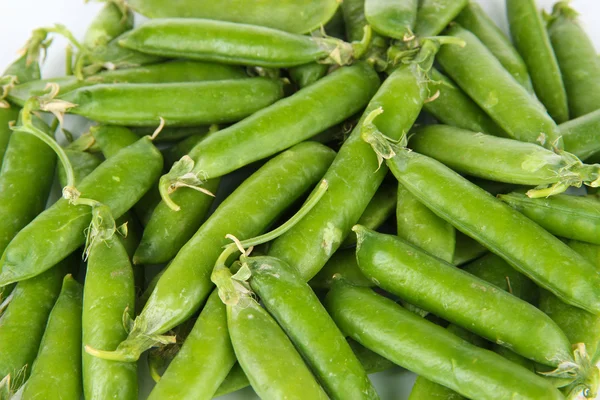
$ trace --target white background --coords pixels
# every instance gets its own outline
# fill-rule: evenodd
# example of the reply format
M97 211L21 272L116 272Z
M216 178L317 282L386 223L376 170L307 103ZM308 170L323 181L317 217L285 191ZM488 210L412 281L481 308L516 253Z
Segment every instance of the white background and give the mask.
M2 19L0 26L0 74L17 56L17 52L25 43L33 29L58 23L66 25L77 38L81 38L91 20L103 5L93 1L87 4L80 0L0 0L0 15ZM414 375L399 369L383 372L372 376L382 400L402 400L408 398ZM572 0L572 6L581 13L580 19L594 42L598 51L600 48L600 0ZM50 50L43 68L43 76L47 78L63 75L65 70L64 49L67 42L57 36ZM478 0L489 14L503 30L507 31L504 0ZM146 369L144 365L140 365L140 374L143 382L140 388L140 398L146 398L150 389L149 378L145 375ZM226 397L231 400L256 398L249 389ZM549 11L555 0L537 0L540 6Z

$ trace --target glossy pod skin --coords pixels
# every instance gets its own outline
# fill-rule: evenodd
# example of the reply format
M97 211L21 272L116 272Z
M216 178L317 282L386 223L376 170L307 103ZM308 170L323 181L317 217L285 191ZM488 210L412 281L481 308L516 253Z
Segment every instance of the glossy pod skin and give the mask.
M82 87L101 84L124 83L170 83L236 79L247 78L246 73L240 68L233 66L221 65L213 63L182 60L173 61L125 69L110 70L86 77L82 80L78 80L75 76L69 76L37 80L15 86L10 92L8 98L13 103L23 106L29 97L36 95L38 96L46 92L46 84L55 83L60 86L60 96Z
M278 100L283 94L281 82L265 78L234 79L236 80L154 84L103 84L77 89L59 97L61 99L77 105L68 111L105 124L140 126L157 126L161 116L167 125L179 126L204 125L238 121Z
M516 48L523 58L528 68L533 85L537 96L557 123L561 123L569 120L569 108L567 102L567 96L563 82L560 69L546 30L546 25L538 8L535 0L506 0L507 12L511 35Z
M91 245L88 261L84 289L82 322L83 326L82 345L97 348L113 349L128 335L123 324L125 310L134 311L135 293L133 272L127 252L117 235L106 241L98 240ZM137 399L137 364L131 363L105 360L94 356L83 351L83 384L85 399L115 399L132 400Z
M365 26L369 25L365 15L365 0L345 0L340 5L346 33L346 39L351 42L359 41L363 38ZM387 66L386 54L388 46L388 39L373 32L367 53L363 58L375 66L378 71L384 70Z
M70 275L66 275L63 281L61 292L50 314L37 356L31 370L31 375L27 381L22 395L24 399L32 399L41 398L50 400L79 399L82 393L81 374L81 332L82 286Z
M0 275L0 286L35 276L51 267L75 250L85 242L84 230L89 226L92 217L91 208L85 205L73 206L65 199L60 199L55 204L39 215L28 225L17 234L5 251L0 261L2 268ZM124 214L150 187L158 178L162 167L162 156L149 139L146 137L104 162L85 178L77 187L83 198L90 198L110 207L113 216L117 218ZM54 231L54 235L48 236L48 230Z
M364 276L357 263L355 251L354 247L349 249L338 250L327 262L317 275L308 282L315 289L329 289L333 283L336 274L343 277L347 282L357 286L371 287L375 285L372 280ZM356 237L356 235L349 235L349 237L353 236Z
M308 86L314 83L325 76L326 76L329 69L329 66L325 64L313 63L309 63L295 67L294 67L289 70L290 78L297 84L299 88L303 88Z
M288 68L314 62L343 65L349 63L353 56L353 49L351 45L335 38L320 38L294 34L265 27L205 19L155 19L147 22L122 36L119 43L123 47L150 54L175 58L179 57L204 61L211 61L227 64L257 66L267 68Z
M500 199L535 222L554 235L600 245L600 201L595 198L564 195L559 195L546 198L532 199L521 193L515 192L504 195L498 195Z
M219 395L215 393L234 365L236 361L234 352L228 332L226 307L219 298L216 289L209 297L192 330L185 340L183 345L147 399L154 400L171 399L176 400L187 399L207 400Z
M103 69L123 69L158 63L166 60L164 58L131 50L123 47L119 45L120 36L111 41L105 46L99 46L94 48L84 70L88 74L94 74Z
M419 5L416 22L414 28L414 32L417 37L431 37L436 36L443 31L450 22L454 20L457 15L467 6L469 0L420 0Z
M466 397L484 400L503 398L548 399L565 399L561 394L542 378L492 352L476 347L444 329L406 310L392 301L376 294L370 288L359 288L340 282L335 284L327 296L325 302L326 307L341 330L363 345L421 376L448 387Z
M475 240L459 231L456 231L456 246L454 254L453 265L459 266L471 261L475 260L487 253L487 249Z
M554 11L548 26L548 32L562 75L568 99L571 118L576 118L600 109L600 63L594 45L577 20L577 13L569 7L568 2L560 1L554 7Z
M291 266L275 258L266 256L248 257L242 260L251 270L250 286L261 299L265 307L287 334L305 360L306 359L331 399L347 399L351 398L372 399L379 398L364 369L341 333L310 287L302 279L301 275Z
M0 166L1 168L4 157L10 138L12 134L12 130L9 125L12 121L16 122L18 117L19 113L17 109L13 107L7 108L0 109Z
M105 5L91 22L87 29L82 42L83 45L89 48L94 48L100 46L105 46L112 40L127 31L133 28L134 20L133 14L124 3L120 4L120 0L107 1Z
M558 127L541 104L506 71L502 65L476 36L457 25L453 25L447 30L447 34L464 41L466 46L443 46L440 50L436 59L441 65L449 76L510 136L518 140L539 144L550 148L559 137ZM513 104L519 104L518 108L513 107Z
M238 361L249 380L252 387L261 399L324 399L329 399L286 334L273 318L252 298L248 296L241 299L239 304L227 306L227 319L230 338Z
M222 250L221 246L230 243L225 234L232 234L241 240L256 236L268 226L286 209L321 178L333 160L335 153L323 145L312 142L305 142L293 147L269 161L236 189L215 211L179 252L158 281L156 286L140 315L136 319L135 324L127 340L122 343L113 355L121 359L136 360L142 351L153 345L147 339L163 333L176 326L191 316L210 293L213 287L210 277L214 264ZM179 295L183 291L189 294L184 299ZM285 175L280 171L289 171Z
M133 0L128 2L131 7L143 15L152 18L174 17L179 18L202 18L235 22L239 23L264 26L296 33L308 33L325 24L334 14L340 2L334 0L272 0L257 2L250 4L244 0L224 0L217 4L209 0L179 0L175 2L167 3L161 0Z
M356 65L342 68L306 88L259 111L242 121L225 129L215 132L197 145L188 153L194 161L193 172L204 179L218 177L281 151L347 119L366 105L379 86L379 78L373 69L364 62ZM302 116L297 115L301 110Z
M470 1L467 5L457 17L455 21L474 34L489 50L498 60L507 71L513 76L516 81L533 94L534 91L527 67L523 59L514 47L509 39L481 7L476 1Z
M72 166L75 177L75 183L77 184L103 162L102 160L96 155L83 151L73 150L68 147L64 150ZM61 162L57 166L57 174L60 185L63 187L67 186L67 179L65 171Z
M417 20L417 16L418 0L365 0L364 7L364 13L367 20L374 30L381 35L400 40L411 35Z
M598 154L600 151L600 145L597 139L597 133L600 129L600 109L562 124L559 126L562 136L564 142L565 150L574 154L583 161L589 160L596 163L600 158Z

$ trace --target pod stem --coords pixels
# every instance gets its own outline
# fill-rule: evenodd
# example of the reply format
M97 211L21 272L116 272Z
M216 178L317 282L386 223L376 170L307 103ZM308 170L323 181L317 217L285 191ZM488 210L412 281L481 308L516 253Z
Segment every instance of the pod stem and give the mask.
M178 161L174 163L170 171L159 179L159 190L162 199L168 207L175 211L179 211L181 207L171 199L171 194L181 187L185 187L193 189L214 197L214 194L201 186L207 181L201 178L193 171L195 163L193 159L187 155L185 155Z
M361 40L353 42L351 44L353 51L353 58L356 60L361 59L367 52L371 43L373 35L371 25L365 25L363 29L363 36Z
M312 40L314 40L319 48L327 55L316 62L323 64L333 64L341 66L350 64L354 58L355 49L353 44L344 41L333 37L313 37Z
M18 77L11 75L6 75L1 77L0 78L0 108L10 108L10 104L5 100L8 95L10 91L18 82Z
M361 139L371 145L377 156L378 164L378 171L385 159L386 160L393 158L399 150L405 148L407 144L407 137L404 133L399 140L394 140L384 135L374 123L375 119L384 112L383 107L378 107L370 112L365 118L361 127Z
M546 376L564 378L574 378L573 382L563 389L567 394L567 399L574 400L582 396L587 399L595 399L598 394L598 389L600 382L600 371L587 353L585 343L578 343L574 345L574 362L564 362L554 371L541 374Z

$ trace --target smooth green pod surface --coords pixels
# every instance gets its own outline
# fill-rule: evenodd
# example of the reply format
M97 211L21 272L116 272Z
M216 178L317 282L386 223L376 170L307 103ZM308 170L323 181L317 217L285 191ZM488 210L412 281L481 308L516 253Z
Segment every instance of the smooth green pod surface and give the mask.
M134 20L133 14L124 3L121 7L117 0L115 1L108 1L92 21L87 29L83 39L82 44L90 48L94 48L98 46L106 46L109 42L123 33L133 28Z
M374 30L381 35L396 39L401 40L412 35L417 18L418 0L365 0L364 7L364 14L367 20Z
M430 37L437 36L462 10L468 4L469 0L420 0L414 32L419 37Z
M600 110L597 110L562 124L559 126L564 142L565 150L576 155L579 158L584 161L589 159L593 162L597 162L599 158L598 154L600 151L600 145L597 134L600 130Z

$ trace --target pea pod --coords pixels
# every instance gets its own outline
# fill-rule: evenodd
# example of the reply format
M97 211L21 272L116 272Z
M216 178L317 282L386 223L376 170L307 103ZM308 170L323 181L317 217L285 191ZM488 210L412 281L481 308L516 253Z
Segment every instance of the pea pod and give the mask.
M14 108L8 108L6 109L0 109L0 167L1 167L8 144L12 133L12 129L10 127L10 123L17 120L18 116L18 111Z
M453 264L459 266L476 259L483 255L487 252L487 249L479 243L473 239L459 231L456 231L456 246L454 254Z
M74 150L66 147L65 151L73 168L75 175L75 182L79 183L97 167L102 163L101 159L95 155L87 152ZM59 182L62 188L68 185L66 173L62 164L57 164L57 173Z
M442 32L450 22L454 20L457 15L467 6L469 0L420 0L414 32L417 37L431 37L436 36Z
M317 275L308 282L314 289L329 289L333 283L335 275L342 276L348 282L358 286L370 287L375 286L375 282L364 276L357 264L355 250L352 248L337 251L327 262Z
M177 187L179 176L193 172L200 180L209 179L224 175L250 163L267 157L309 138L326 129L346 119L365 106L379 85L379 80L374 70L366 64L360 63L350 67L342 68L304 89L258 112L237 124L214 133L194 147L189 153L193 163L186 162L179 165L180 171L173 168L171 173L162 178L161 189L164 201L173 208L177 208L169 200L166 192L169 187ZM302 115L298 116L301 109ZM190 172L189 167L194 167Z
M50 314L37 356L31 370L31 375L27 381L22 396L26 399L42 398L47 399L79 399L82 393L81 376L81 321L82 299L82 287L70 274L63 279L62 289Z
M540 144L548 148L555 144L560 135L557 125L547 113L542 104L533 97L527 90L517 83L494 56L476 36L457 25L448 28L447 33L453 37L464 41L465 46L444 46L440 51L436 59L452 79L509 135L518 140ZM518 108L513 107L513 104L519 104Z
M598 154L600 151L600 146L597 139L597 133L600 128L600 110L598 110L564 123L559 126L563 139L566 150L572 153L582 160L588 160L591 162L597 162L600 158Z
M15 61L7 67L2 76L13 76L17 79L17 83L25 83L31 81L40 79L40 70L39 61L38 63L34 56L32 59L31 54L27 54L22 56Z
M570 114L573 119L600 109L600 97L598 93L600 89L600 63L593 43L577 20L577 12L570 8L568 2L560 1L555 4L552 15L548 24L548 32L561 72L568 98Z
M192 148L205 138L207 133L210 132L205 132L201 129L196 129L196 133L181 140L163 151L163 155L165 162L165 166L172 166L176 162Z
M370 288L358 288L340 282L335 284L325 299L326 307L341 330L363 345L421 376L448 387L466 397L485 400L490 399L521 397L535 399L563 399L562 395L547 381L522 367L516 365L496 354L476 347L444 329L404 309L392 301L376 294ZM455 379L459 373L462 379Z
M477 2L473 1L469 1L467 5L457 17L456 22L473 33L488 49L498 60L502 65L513 77L517 82L533 94L534 91L527 67L522 57L513 46L509 39L495 23L485 12Z
M532 199L521 193L516 192L504 195L499 195L498 198L526 216L554 235L595 244L600 244L600 202L594 198L565 195L552 196L548 198Z
M122 35L110 41L106 46L101 46L94 48L92 52L88 54L85 60L85 66L82 71L84 75L93 75L104 69L108 70L132 68L161 62L166 60L164 58L131 50L118 45Z
M182 140L194 135L206 133L210 130L211 126L195 126L193 127L165 127L161 130L159 135L155 139L156 143L168 142L170 143ZM156 128L154 127L130 127L131 130L139 136L152 135ZM171 164L174 163L175 159Z
M289 71L291 79L297 84L299 88L303 88L308 86L314 83L325 76L329 70L329 66L325 64L313 63L306 64L291 68Z
M209 0L194 0L182 1L172 4L165 3L161 0L135 0L128 2L133 9L150 18L163 18L167 17L186 18L203 18L270 27L296 33L308 33L324 25L334 14L339 4L337 0L271 0L254 3L250 6L245 0L225 0L217 4Z
M381 35L400 40L411 36L417 19L418 0L365 0L364 13L367 20L374 30Z
M347 40L353 42L360 41L364 35L364 30L368 23L365 14L365 0L346 0L341 3L342 16L343 16ZM363 57L379 71L384 70L387 66L386 54L388 46L388 40L373 31L371 41L366 53Z
M30 278L46 270L82 245L85 240L84 231L91 221L90 207L85 205L73 206L65 199L60 199L51 207L36 217L33 221L17 234L5 251L1 259L0 286ZM162 157L149 138L145 137L104 162L82 181L77 187L83 197L93 199L109 207L115 217L120 217L145 193L156 179L162 168ZM49 237L48 230L56 232Z
M121 0L109 0L92 21L87 29L82 42L83 45L89 48L94 48L100 46L106 46L109 42L123 33L133 28L133 13L128 9L126 4Z

